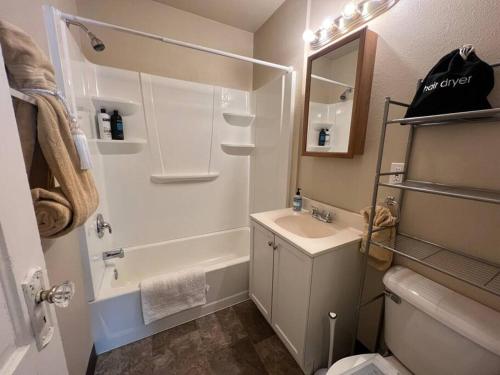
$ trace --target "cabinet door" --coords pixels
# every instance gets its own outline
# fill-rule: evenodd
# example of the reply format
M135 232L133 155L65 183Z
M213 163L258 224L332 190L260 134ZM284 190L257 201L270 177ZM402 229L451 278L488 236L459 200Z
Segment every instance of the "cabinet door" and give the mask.
M303 359L309 302L312 266L312 259L278 237L276 237L275 242L277 246L274 256L274 269L272 314L272 324L276 332L280 336L299 364L303 364Z
M252 240L250 266L250 297L256 304L259 309L268 321L271 322L272 295L273 277L273 253L274 237L273 233L267 230L256 223L252 223Z

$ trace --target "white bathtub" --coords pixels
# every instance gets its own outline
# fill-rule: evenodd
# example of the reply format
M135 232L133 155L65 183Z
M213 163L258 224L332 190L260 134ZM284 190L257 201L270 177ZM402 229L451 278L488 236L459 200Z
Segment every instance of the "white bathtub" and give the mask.
M144 246L125 248L125 258L115 258L107 262L104 278L97 299L91 303L92 325L96 349L98 354L143 338L248 299L249 259L250 233L247 227L227 231L180 239ZM146 278L191 267L203 267L206 271L206 278L209 289L207 295L207 304L202 306L183 311L147 325L143 324L139 285L140 281ZM119 279L115 280L115 268Z

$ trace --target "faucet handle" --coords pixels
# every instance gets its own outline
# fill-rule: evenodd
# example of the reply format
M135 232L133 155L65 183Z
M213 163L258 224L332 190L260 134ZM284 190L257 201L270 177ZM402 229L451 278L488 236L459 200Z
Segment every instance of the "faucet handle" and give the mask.
M97 233L99 238L102 238L104 236L105 230L106 228L111 235L112 231L112 228L110 224L104 220L103 215L99 213L97 216L96 221L96 227Z
M319 212L319 208L314 206L311 206L311 211L312 215L317 215Z

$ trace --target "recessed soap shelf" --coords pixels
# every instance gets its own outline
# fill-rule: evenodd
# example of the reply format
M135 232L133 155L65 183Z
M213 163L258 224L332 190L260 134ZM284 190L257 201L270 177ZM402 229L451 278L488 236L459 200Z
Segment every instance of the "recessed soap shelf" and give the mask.
M250 114L238 113L224 112L223 115L225 121L231 125L238 126L246 126L250 125L253 121L255 117L255 115Z
M93 96L91 99L97 111L104 107L108 112L115 110L119 111L120 115L125 116L129 116L134 114L141 108L141 104L137 102L123 98L113 97L109 97Z
M145 147L147 143L146 139L136 138L132 138L124 140L117 140L95 139L89 139L89 143L94 143L96 146L100 154L105 155L117 155L136 154L142 151Z
M180 174L155 174L150 177L152 183L159 184L177 183L186 182L198 182L211 181L215 179L219 176L219 172L210 172L206 173L202 173Z
M231 155L241 155L246 156L251 154L255 148L255 144L250 143L248 144L226 143L221 143L221 147L224 152Z

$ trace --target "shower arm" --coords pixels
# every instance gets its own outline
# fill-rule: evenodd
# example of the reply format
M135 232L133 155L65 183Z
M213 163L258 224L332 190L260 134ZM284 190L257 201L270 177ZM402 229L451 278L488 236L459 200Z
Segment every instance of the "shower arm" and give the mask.
M196 50L209 53L234 59L248 62L264 66L281 70L290 73L294 71L293 66L286 66L270 62L236 54L202 46L169 38L156 34L141 31L125 27L104 22L82 17L60 12L60 17L66 22L70 22L85 23L108 28L119 31L156 40L164 43L171 44Z

